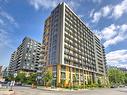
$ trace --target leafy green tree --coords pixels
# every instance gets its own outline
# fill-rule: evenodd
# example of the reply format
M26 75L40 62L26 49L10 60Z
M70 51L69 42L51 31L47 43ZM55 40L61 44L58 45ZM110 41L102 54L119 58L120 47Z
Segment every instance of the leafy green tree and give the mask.
M122 84L126 83L125 82L125 77L126 79L125 75L126 74L122 71L116 68L111 68L108 70L109 82L112 84L119 84L117 85Z
M36 73L31 73L27 78L27 83L29 84L36 85L37 83L37 79L36 81L37 75Z
M61 87L64 87L65 81L63 78L61 81Z
M98 77L97 83L98 87L101 87L102 84L101 83L100 77L99 79Z
M50 85L51 85L52 77L52 73L48 70L46 70L45 74L44 72L43 80L45 84L46 87Z
M77 90L78 89L79 89L78 79L78 75L77 77L75 73L73 76L73 89Z
M16 75L15 80L17 82L26 83L26 78L27 80L26 75L25 73L17 73L17 77Z
M127 83L127 73L125 73L125 81L124 81L126 85Z

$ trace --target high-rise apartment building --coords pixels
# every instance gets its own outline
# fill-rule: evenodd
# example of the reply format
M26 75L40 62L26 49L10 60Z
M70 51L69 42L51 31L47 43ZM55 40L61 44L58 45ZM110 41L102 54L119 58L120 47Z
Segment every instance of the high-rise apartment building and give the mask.
M3 79L4 78L8 77L8 67L6 67L2 72Z
M52 73L53 77L53 83L55 82L58 86L60 82L61 84L61 80L65 80L65 84L66 86L72 84L73 84L75 77L80 86L80 84L87 84L89 80L91 83L95 82L99 79L103 82L105 82L106 76L106 64L104 48L100 41L97 37L83 22L68 6L68 5L64 3L60 3L51 13L49 17L46 19L45 24L43 38L43 43L45 46L45 54L46 66L48 66Z
M42 53L42 44L28 37L25 37L20 45L16 50L16 51L13 52L11 56L10 62L8 70L10 73L15 73L19 71L34 72L36 72L38 69L38 64L39 66L42 62L42 59L44 59L40 57L43 57L41 53Z

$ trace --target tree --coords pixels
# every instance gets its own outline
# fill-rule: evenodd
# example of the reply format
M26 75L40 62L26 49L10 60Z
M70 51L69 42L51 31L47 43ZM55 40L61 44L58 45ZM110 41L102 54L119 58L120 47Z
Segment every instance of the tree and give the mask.
M37 84L36 77L37 79L37 74L35 73L31 73L27 78L28 82L27 80L28 84L36 85Z
M25 73L17 73L17 77L16 75L15 80L17 82L26 83L26 78L27 80L26 75Z
M99 79L98 77L97 83L98 87L101 87L102 84L101 83L100 77Z
M47 70L46 71L43 77L43 80L46 87L50 85L51 85L52 78L52 74L51 71Z
M61 87L64 87L65 81L64 79L61 79Z
M127 84L127 73L125 73L125 84Z
M77 77L75 73L73 76L73 89L77 90L79 88L78 79L78 75Z
M125 74L125 73L119 69L115 68L111 68L107 70L109 71L108 72L109 82L112 84L119 84L117 85L121 84L124 84L125 82L125 77L126 79Z

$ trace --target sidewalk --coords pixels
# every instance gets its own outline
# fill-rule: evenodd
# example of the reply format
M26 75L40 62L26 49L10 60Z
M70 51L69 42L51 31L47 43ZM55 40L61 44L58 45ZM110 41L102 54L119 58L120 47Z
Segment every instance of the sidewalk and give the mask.
M9 91L9 89L4 89L6 88L2 89L4 88L0 88L0 95L15 95L15 92L13 91Z

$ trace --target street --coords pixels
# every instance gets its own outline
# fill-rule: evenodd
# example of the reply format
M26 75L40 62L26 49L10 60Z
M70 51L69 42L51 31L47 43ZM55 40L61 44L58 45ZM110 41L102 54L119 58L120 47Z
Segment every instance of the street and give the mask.
M13 88L15 92L15 95L127 95L127 87L125 88L126 87L122 88L104 88L89 90L84 90L70 91L50 91L39 89L32 89L29 87L15 87Z

